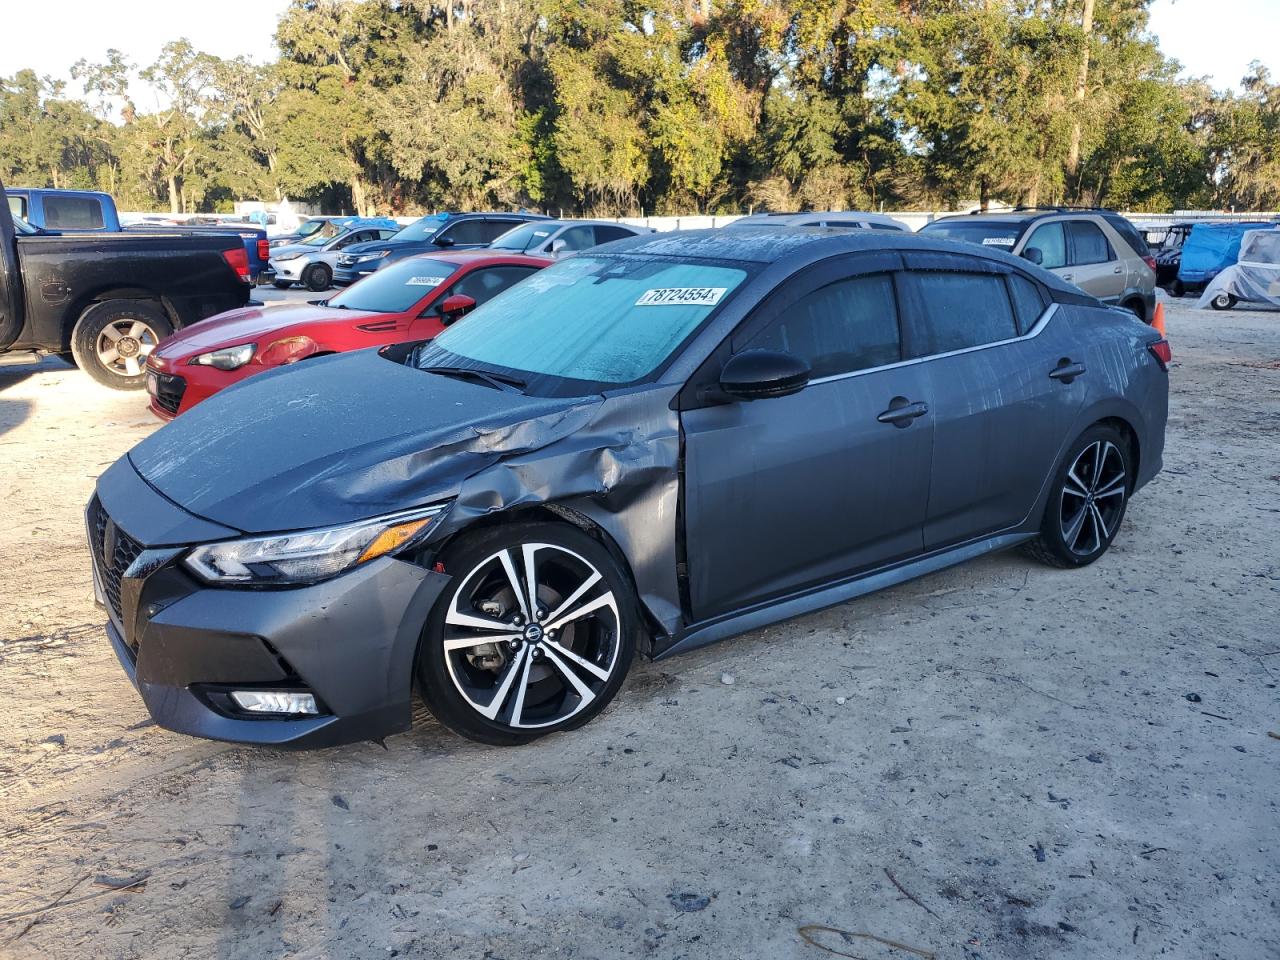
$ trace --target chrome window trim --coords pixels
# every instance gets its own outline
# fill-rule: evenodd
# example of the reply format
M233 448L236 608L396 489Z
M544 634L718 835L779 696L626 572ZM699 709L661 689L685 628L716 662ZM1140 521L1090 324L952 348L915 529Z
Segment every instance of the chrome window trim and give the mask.
M957 356L1031 340L1038 336L1057 312L1060 305L1055 301L1045 309L1027 333L1016 337L937 354L902 360L895 363L814 379L809 382L810 386L911 366L935 360Z

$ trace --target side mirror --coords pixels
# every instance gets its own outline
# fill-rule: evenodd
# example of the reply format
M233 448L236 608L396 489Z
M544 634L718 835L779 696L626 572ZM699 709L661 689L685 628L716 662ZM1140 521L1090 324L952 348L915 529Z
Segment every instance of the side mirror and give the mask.
M472 297L462 294L455 294L446 298L440 305L439 310L442 324L448 326L460 319L467 313L476 307L476 302Z
M433 245L443 248L447 248L452 246L456 243L453 239L447 236L443 236L437 238L432 241Z
M550 254L557 255L568 246L563 238L557 238L552 243L549 250Z
M720 374L720 390L731 399L746 401L782 397L797 393L808 384L811 373L810 364L793 354L773 350L755 349L736 354L727 361Z
M1021 256L1030 262L1037 265L1042 265L1044 257L1041 249L1034 247L1028 247L1022 251Z

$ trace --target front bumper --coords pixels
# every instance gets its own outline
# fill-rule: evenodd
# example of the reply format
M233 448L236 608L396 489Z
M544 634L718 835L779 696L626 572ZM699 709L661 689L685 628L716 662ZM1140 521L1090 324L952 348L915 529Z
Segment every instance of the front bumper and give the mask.
M125 457L103 475L87 516L96 587L109 618L107 633L117 656L156 722L167 729L211 739L296 748L319 747L381 737L410 728L414 659L423 623L449 577L389 556L323 583L291 589L265 590L211 588L197 581L180 563L188 543L224 538L235 533L185 513L146 486ZM287 717L245 714L225 696L230 689L284 689L314 693L322 715Z
M373 273L381 264L385 258L352 264L345 264L340 260L333 270L333 282L337 285L346 286L366 277Z
M301 274L304 269L311 261L304 257L299 257L283 261L271 260L268 269L272 275L273 282L280 281L300 282Z

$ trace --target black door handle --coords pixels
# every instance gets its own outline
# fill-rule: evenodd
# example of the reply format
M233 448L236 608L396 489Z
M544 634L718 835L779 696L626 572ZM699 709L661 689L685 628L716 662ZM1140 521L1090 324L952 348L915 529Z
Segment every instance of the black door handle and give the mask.
M1083 363L1073 362L1065 358L1049 373L1050 377L1065 384L1069 384L1076 378L1085 374L1086 368Z
M894 397L890 402L889 408L878 415L877 420L882 423L888 423L900 428L910 427L912 421L928 413L928 406L922 402L911 402L906 397Z

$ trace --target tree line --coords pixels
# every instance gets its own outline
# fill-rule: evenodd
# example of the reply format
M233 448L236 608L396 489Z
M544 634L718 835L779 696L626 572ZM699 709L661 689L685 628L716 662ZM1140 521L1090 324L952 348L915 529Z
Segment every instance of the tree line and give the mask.
M1184 79L1148 31L1148 0L445 0L293 0L277 25L278 60L269 64L210 56L184 38L167 44L154 63L137 66L112 49L102 62L79 61L69 70L85 95L69 96L65 82L24 69L0 81L0 171L8 184L106 189L127 209L228 210L233 199L300 200L365 214L523 206L588 215L740 212L746 209L945 208L976 202L1100 204L1135 210L1280 207L1280 86L1256 63L1237 92L1216 91L1204 80Z

